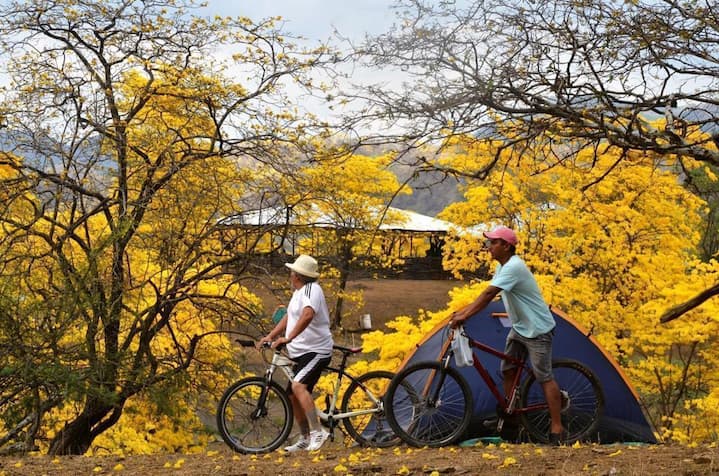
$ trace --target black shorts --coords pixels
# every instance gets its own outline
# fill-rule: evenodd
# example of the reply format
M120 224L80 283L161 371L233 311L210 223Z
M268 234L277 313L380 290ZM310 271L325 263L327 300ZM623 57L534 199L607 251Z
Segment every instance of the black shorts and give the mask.
M314 352L310 352L293 359L295 363L293 367L294 376L293 381L306 385L308 392L311 393L315 385L319 379L324 369L329 365L331 358L331 354L319 354ZM291 381L288 387L288 393L291 393Z

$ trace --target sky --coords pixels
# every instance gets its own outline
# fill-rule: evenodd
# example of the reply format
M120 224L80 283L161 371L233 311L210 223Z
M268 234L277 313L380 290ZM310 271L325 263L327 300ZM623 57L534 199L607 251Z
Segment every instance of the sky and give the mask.
M323 40L331 36L334 27L341 33L354 39L359 39L366 33L380 33L392 24L394 15L389 8L394 0L229 0L208 0L208 12L225 16L246 16L256 21L271 16L282 16L285 21L285 31L306 37L311 40Z
M204 16L246 16L256 22L267 17L281 16L284 23L279 26L286 35L301 36L307 39L307 46L312 46L331 38L335 29L344 37L357 42L367 35L378 35L388 30L395 21L395 13L390 8L397 0L211 0L207 0L207 7L197 14ZM392 83L397 79L389 70L377 71L367 71L355 65L349 67L352 73L351 83L380 81L386 84ZM324 101L316 102L303 97L301 101L304 108L326 120L333 120L342 109L338 106L331 112ZM335 39L332 44L342 49L346 47ZM288 85L288 91L292 90L294 86Z

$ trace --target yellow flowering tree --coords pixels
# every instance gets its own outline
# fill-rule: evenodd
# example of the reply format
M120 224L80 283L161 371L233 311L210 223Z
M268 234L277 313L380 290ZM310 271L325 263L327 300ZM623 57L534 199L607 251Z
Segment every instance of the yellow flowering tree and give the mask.
M155 410L180 422L188 416L178 409L195 407L200 390L211 391L227 383L207 370L238 367L224 332L261 309L257 301L227 269L241 258L218 236L217 220L236 211L240 198L253 191L255 171L260 167L283 169L288 150L310 153L314 144L302 138L314 131L313 118L290 104L284 89L290 83L313 89L308 72L334 60L324 46L306 52L281 35L274 18L256 24L246 18L203 18L192 15L193 1L123 2L61 2L40 0L3 4L0 15L1 51L7 62L12 87L2 90L3 143L0 155L3 207L0 213L1 293L0 368L4 377L0 410L6 430L0 443L20 442L27 449L39 446L54 454L84 454L98 437L120 422L138 429L132 418L122 418L126 408L148 416Z

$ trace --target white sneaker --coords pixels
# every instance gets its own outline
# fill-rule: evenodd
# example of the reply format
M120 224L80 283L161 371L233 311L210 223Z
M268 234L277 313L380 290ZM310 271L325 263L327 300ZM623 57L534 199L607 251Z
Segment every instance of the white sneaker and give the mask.
M317 431L311 431L310 434L309 444L307 448L308 451L315 451L320 449L329 436L329 432L322 430Z
M294 452L304 450L308 450L310 445L310 439L306 439L304 435L300 435L299 439L292 445L284 447L284 451L289 452Z

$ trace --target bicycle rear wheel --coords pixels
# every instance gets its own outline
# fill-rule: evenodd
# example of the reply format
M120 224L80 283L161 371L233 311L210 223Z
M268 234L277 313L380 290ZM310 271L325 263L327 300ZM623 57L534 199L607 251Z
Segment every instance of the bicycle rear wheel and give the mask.
M250 377L238 381L227 389L220 400L216 416L218 429L223 439L233 450L243 453L260 453L274 451L286 440L291 430L293 422L293 410L286 392L276 382L270 382L264 403L260 406L259 399L267 384L264 378L258 377Z
M400 440L390 427L385 414L383 399L394 373L386 371L371 371L351 380L342 400L341 413L365 411L370 410L371 412L345 418L343 422L347 433L358 443L363 446L386 447L398 444Z
M561 416L562 424L566 432L565 439L566 443L570 444L578 440L591 439L602 415L604 404L604 398L601 386L597 378L589 369L579 362L572 360L556 360L552 364L553 375L562 393L562 407ZM541 384L532 375L522 384L521 395L521 406L542 405L542 409L521 414L523 424L533 439L539 443L548 443L551 421L544 394Z
M445 367L438 361L427 361L408 366L397 374L390 384L385 399L387 418L394 432L407 444L418 447L426 446L437 447L454 443L464 434L471 420L473 404L471 392L466 381L455 368Z

